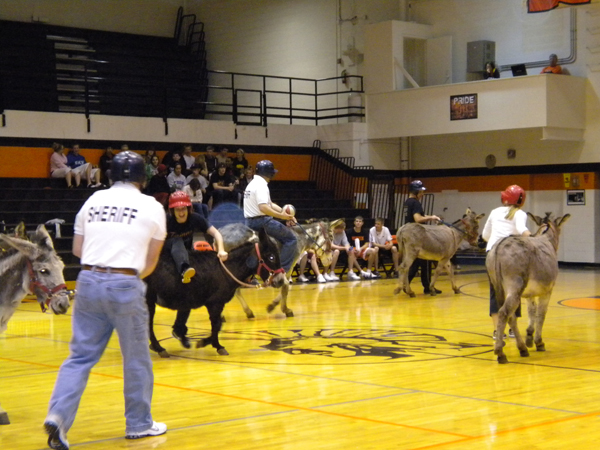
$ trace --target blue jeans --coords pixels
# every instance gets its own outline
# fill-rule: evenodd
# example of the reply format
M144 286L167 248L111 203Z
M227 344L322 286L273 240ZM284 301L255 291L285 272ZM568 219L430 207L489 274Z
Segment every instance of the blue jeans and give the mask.
M296 252L297 242L297 238L290 228L280 222L269 216L262 216L255 218L250 218L246 220L248 227L256 231L260 231L263 227L268 235L279 241L282 245L280 255L281 265L287 274L292 269L292 265L294 262L294 256Z
M82 270L79 274L76 287L77 291L72 320L72 338L70 344L70 355L61 366L49 406L48 418L53 418L66 433L72 425L91 370L101 357L114 330L117 329L123 361L126 432L140 432L152 427L151 403L154 381L148 343L148 311L145 299L146 284L137 277L129 275L102 273Z

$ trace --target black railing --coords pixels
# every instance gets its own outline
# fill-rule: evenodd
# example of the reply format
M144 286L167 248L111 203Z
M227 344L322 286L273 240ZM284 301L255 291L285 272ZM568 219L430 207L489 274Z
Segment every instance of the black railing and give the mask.
M315 150L312 158L309 179L316 183L317 189L333 191L336 200L343 200L351 202L353 209L368 209L371 218L383 218L387 227L394 233L404 223L405 217L404 204L409 194L406 174L399 171L374 171L372 166L351 167L347 162L353 162L354 158L348 157L339 157L340 149L319 149L320 142L316 140L313 146ZM434 206L434 194L425 194L421 201L425 214L432 215Z

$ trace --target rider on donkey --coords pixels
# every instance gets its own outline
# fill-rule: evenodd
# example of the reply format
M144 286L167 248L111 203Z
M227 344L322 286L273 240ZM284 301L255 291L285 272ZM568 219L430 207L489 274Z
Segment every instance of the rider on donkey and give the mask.
M182 277L182 283L188 284L195 273L195 269L189 265L189 259L188 250L192 249L194 233L199 232L210 235L214 238L216 250L219 257L222 261L226 261L228 254L224 249L224 245L222 237L219 231L213 226L202 216L192 211L192 204L188 194L182 191L176 191L169 197L169 215L167 219L167 239L165 243L165 247L171 254L178 270Z
M276 218L297 223L293 215L285 213L281 207L271 201L268 184L277 172L272 162L268 160L262 160L255 165L255 177L248 185L244 193L244 214L247 226L257 232L264 228L268 235L279 241L282 245L280 257L282 266L288 275L294 262L294 255L296 250L297 238L290 228L272 218Z

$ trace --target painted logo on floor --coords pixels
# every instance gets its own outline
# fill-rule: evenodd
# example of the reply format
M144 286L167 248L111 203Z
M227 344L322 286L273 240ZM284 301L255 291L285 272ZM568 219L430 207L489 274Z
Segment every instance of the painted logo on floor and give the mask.
M237 360L236 356L241 357L246 361L269 363L329 364L348 363L374 363L425 360L470 356L488 352L493 349L493 342L490 336L460 331L419 328L309 328L281 330L221 331L220 338L232 357Z

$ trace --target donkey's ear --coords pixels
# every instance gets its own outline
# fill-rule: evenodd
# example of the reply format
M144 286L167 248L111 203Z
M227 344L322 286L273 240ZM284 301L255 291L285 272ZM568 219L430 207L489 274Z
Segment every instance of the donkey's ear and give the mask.
M557 227L559 228L561 227L570 219L571 215L569 214L565 214L562 218L558 218L555 222Z
M35 234L32 237L32 241L36 243L41 246L46 247L52 250L54 249L53 242L51 237L43 224L42 224L37 227Z
M20 222L17 226L14 231L14 237L27 240L27 234L24 222Z
M268 239L268 235L264 227L259 230L258 238L259 236L259 241L262 242L266 241Z
M2 243L2 247L10 247L14 248L29 258L34 259L36 255L37 250L36 245L28 241L19 238L15 238L5 235L0 234L0 243Z
M465 214L468 215L472 213L473 213L473 212L470 207L467 207L466 212Z
M527 216L533 220L536 224L537 226L541 226L543 222L543 218L536 216L529 212L527 212Z
M475 219L477 221L481 220L485 215L485 213L483 213L478 215L477 215Z

